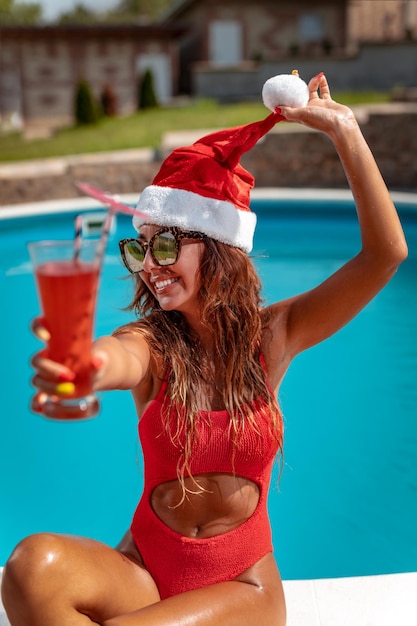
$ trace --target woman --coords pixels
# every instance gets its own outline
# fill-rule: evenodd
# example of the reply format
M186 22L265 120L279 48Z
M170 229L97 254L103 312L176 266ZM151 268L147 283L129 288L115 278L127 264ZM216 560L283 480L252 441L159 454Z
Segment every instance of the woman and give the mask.
M297 354L329 337L347 323L383 288L408 253L398 216L374 160L350 109L333 101L325 78L321 73L310 81L308 106L298 108L283 107L261 122L209 135L192 146L178 149L164 162L152 185L143 191L139 206L151 216L148 223L134 218L139 238L120 242L124 262L138 277L132 306L142 318L95 342L92 357L96 389L130 389L136 403L145 464L145 488L130 528L116 550L86 538L39 534L27 538L18 545L6 565L3 581L4 604L12 626L69 626L96 623L104 626L253 625L283 626L286 620L285 603L279 572L273 556L266 502L272 462L282 447L282 420L275 398L287 368ZM281 119L302 123L327 134L337 150L355 199L362 238L362 250L318 287L264 308L260 306L260 282L246 253L251 249L255 218L249 208L249 192L254 180L239 163L239 157ZM72 381L72 372L38 354L32 361L37 373L33 382L40 392L58 393L61 381Z

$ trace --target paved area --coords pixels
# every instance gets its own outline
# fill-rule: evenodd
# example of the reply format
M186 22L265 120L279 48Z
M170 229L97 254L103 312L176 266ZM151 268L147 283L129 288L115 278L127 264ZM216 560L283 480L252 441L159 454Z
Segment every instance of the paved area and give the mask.
M287 626L417 626L417 573L410 574L397 574L378 576L298 581L284 581L287 604L288 617Z

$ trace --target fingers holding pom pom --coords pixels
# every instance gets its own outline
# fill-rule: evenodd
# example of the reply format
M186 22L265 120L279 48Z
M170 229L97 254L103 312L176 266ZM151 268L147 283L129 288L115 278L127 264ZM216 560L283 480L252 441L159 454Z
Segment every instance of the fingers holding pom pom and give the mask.
M320 88L320 97L323 99L333 99L331 98L330 89L327 80L324 74L321 75L319 90Z
M308 85L300 78L297 69L290 74L281 74L270 78L264 83L262 91L262 99L265 106L272 111L279 113L280 107L301 108L305 107L314 99L331 100L330 90L325 75L321 72L312 78Z
M265 82L262 92L262 98L265 105L277 115L276 122L283 120L300 123L312 128L329 134L334 128L336 122L340 122L341 117L346 120L354 119L352 112L347 107L336 102L332 99L328 83L324 73L320 72L309 81L308 85L298 76L298 72L274 76Z
M331 99L330 89L326 77L322 71L310 80L308 87L310 95L310 99L318 98L323 99Z
M295 108L307 106L310 96L308 85L299 77L298 73L277 75L267 80L264 85L262 91L262 98L266 107L275 112L278 107L286 106Z

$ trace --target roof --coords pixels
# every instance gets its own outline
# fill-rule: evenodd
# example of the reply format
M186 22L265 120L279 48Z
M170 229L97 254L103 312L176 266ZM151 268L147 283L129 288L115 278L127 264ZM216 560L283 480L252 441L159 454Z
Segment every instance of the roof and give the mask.
M202 0L173 0L169 7L165 10L159 20L159 23L170 22L181 17L185 10L196 4ZM307 10L310 10L315 7L308 6L309 3L312 4L311 0L307 4L306 0L298 0L298 4L302 6ZM322 4L333 4L335 0L323 0L321 3L320 0L315 0L314 5L319 6ZM353 0L338 0L339 4L348 4ZM257 0L254 0L254 4L258 4ZM287 0L288 5L292 0ZM273 2L273 0L268 1ZM226 6L227 2L225 2Z
M154 24L146 25L124 24L84 24L82 25L57 25L35 26L16 26L0 27L0 33L3 38L19 40L26 39L40 39L47 40L60 38L77 40L78 39L88 37L90 38L107 36L108 37L139 37L147 39L156 37L160 39L174 39L185 32L185 28L177 25Z

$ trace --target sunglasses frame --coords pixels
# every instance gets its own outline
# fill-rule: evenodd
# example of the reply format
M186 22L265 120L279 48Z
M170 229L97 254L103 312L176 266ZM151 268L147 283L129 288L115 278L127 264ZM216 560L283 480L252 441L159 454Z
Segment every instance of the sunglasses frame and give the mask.
M181 248L181 244L184 239L193 239L202 240L206 239L206 235L197 231L189 231L183 230L177 227L162 227L156 231L148 242L143 241L137 238L126 238L118 242L123 263L130 273L135 274L140 273L143 269L135 271L132 270L126 257L125 249L125 245L131 242L134 242L140 245L144 251L144 263L147 252L150 251L152 258L156 265L163 267L173 265L177 262L180 255ZM160 235L168 232L174 236L176 256L173 263L161 264L154 255L153 244L156 238Z

